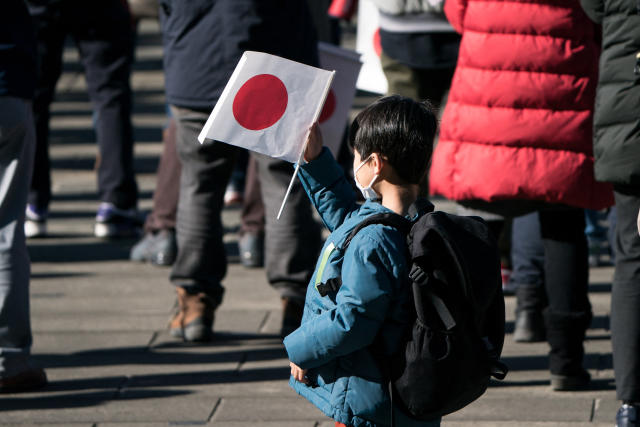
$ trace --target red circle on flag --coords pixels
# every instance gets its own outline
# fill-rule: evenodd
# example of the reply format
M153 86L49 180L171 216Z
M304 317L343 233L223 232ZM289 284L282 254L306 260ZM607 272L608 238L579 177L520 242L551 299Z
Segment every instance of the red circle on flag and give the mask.
M242 126L250 130L261 130L269 127L275 124L283 115L286 109L288 102L288 95L287 90L283 82L276 76L269 74L261 74L253 77L246 81L238 91L234 99L232 108L233 114L237 122Z
M328 94L326 99L321 113L319 118L319 122L322 123L329 119L333 114L335 110L336 106L336 97L332 88Z
M373 48L377 56L380 57L381 55L382 49L381 42L380 29L378 28L373 35L372 41L373 45Z

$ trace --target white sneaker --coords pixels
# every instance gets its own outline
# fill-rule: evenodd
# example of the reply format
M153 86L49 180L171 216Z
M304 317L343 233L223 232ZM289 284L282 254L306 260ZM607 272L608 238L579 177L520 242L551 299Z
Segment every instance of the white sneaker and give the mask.
M96 217L96 221L94 229L94 236L101 238L121 238L138 237L141 232L143 223L135 208L127 209L121 209L117 208L111 203L102 202L99 207Z
M42 237L47 235L47 223L46 225L47 211L40 211L32 205L28 204L26 210L24 229L25 235L27 238Z

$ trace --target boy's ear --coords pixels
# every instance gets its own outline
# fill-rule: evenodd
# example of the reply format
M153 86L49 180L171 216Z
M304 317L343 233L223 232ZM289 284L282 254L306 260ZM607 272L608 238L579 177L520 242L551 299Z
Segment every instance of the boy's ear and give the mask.
M371 164L375 174L380 175L383 168L386 163L386 158L385 158L378 153L372 153L371 156Z

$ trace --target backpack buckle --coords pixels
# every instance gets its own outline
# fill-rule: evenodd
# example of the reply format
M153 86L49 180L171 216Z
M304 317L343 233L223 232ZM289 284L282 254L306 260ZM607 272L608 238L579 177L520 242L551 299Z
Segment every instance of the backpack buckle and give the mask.
M423 285L427 282L428 278L428 274L419 266L417 264L413 264L411 270L409 274L409 276L413 282L419 284L419 285Z
M331 292L338 292L342 284L341 277L336 277L338 278L333 278L328 280L324 283L320 283L315 286L321 297L325 297Z

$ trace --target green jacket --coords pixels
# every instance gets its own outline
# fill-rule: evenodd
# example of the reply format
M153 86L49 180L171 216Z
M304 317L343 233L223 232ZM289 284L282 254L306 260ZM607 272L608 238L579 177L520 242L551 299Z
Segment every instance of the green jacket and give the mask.
M640 51L640 5L637 0L581 0L582 6L591 19L602 24L602 53L600 59L600 72L595 106L594 133L595 175L597 180L625 185L640 186L640 76L634 73L636 56Z

